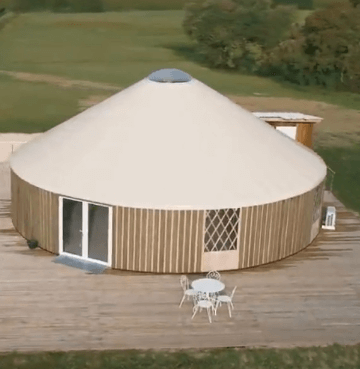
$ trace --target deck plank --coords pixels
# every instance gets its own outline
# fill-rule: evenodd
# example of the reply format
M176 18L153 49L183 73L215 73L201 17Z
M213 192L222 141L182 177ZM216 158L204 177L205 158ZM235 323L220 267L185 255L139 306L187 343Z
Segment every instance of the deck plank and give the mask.
M205 313L198 314L191 320L191 304L186 302L181 309L178 308L181 292L178 275L153 275L145 273L114 271L99 275L88 274L84 271L53 263L54 256L43 250L29 250L25 241L13 228L10 216L10 200L0 200L0 351L31 351L111 349L205 348L235 346L258 347L285 347L323 345L334 343L353 344L360 341L360 218L354 213L346 209L337 199L328 194L324 205L335 205L338 212L337 231L322 231L308 248L279 262L240 271L223 272L222 277L229 292L236 284L238 288L234 298L235 309L231 320L225 305L220 308L213 324L209 324Z

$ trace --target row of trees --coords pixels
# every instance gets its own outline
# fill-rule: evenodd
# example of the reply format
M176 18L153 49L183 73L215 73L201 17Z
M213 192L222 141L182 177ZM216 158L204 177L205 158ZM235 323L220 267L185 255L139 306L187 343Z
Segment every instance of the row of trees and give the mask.
M23 12L45 10L56 12L100 12L104 11L102 0L13 0L10 5L10 10L17 12Z
M183 25L186 33L196 41L198 51L205 59L211 67L234 69L279 77L285 80L304 85L319 85L346 89L360 93L360 11L360 0L352 0L346 3L335 3L323 10L316 11L307 17L304 25L294 24L297 9L293 6L275 5L269 0L195 0L186 5L186 13Z

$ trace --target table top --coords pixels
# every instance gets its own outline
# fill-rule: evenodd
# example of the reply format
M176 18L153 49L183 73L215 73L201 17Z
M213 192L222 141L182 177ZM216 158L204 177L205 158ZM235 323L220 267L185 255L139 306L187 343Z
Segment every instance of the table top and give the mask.
M226 285L218 280L209 278L203 278L193 281L191 285L193 289L200 292L209 293L215 293L224 290L225 286Z

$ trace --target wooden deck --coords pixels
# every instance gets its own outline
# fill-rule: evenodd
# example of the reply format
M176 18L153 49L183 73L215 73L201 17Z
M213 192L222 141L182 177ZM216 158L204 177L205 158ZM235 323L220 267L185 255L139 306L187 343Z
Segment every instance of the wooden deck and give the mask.
M191 306L188 302L179 310L178 305L181 295L179 276L141 274L112 271L102 275L92 275L80 270L53 263L54 256L42 250L29 250L24 240L13 229L9 214L10 200L0 201L0 351L18 350L22 351L59 350L195 348L236 346L279 347L322 345L335 343L354 344L360 342L360 218L348 211L333 197L329 202L335 205L338 211L337 231L323 231L307 249L280 262L239 272L222 273L224 282L229 289L236 285L238 289L234 298L235 312L231 320L225 307L220 308L213 324L209 324L204 311L191 320Z

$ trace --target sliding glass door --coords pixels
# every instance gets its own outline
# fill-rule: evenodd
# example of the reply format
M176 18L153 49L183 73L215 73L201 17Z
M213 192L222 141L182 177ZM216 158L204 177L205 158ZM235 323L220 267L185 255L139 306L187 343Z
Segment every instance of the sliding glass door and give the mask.
M109 215L109 209L110 208L93 204L89 204L88 207L88 249L88 258L102 261L108 264L108 243Z
M63 244L63 251L67 253L79 256L82 256L83 244L82 228L83 226L83 206L82 202L63 198L63 203Z
M60 199L60 252L72 256L90 260L109 265L111 264L111 235L112 229L111 225L112 209L104 205L100 205L62 197Z

